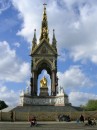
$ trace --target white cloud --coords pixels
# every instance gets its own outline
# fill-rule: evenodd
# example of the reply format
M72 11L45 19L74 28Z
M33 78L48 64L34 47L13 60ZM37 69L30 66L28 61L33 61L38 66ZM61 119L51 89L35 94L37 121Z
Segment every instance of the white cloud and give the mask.
M17 42L13 44L15 45L13 46L15 46L19 48L20 47L20 43L18 42Z
M16 90L9 89L5 86L0 84L0 100L6 101L4 102L9 106L15 106L19 104L19 97L20 91L19 90L15 91Z
M72 90L74 90L84 87L92 87L94 85L90 79L86 77L86 76L83 72L79 66L71 66L70 68L63 73L62 72L58 72L59 84L59 86L63 86L61 87L65 88L65 90L69 88Z
M58 46L59 54L64 48L69 50L70 52L70 56L75 60L73 61L82 60L89 60L94 63L97 64L97 35L96 37L97 31L97 24L96 26L97 20L97 0L78 0L63 0L57 1L55 0L47 2L48 24L49 22L50 38L52 33L53 32L51 32L54 27L56 31L56 37L58 42ZM22 0L18 2L17 0L13 0L13 4L15 8L19 11L19 17L23 19L23 22L21 28L18 32L17 34L23 36L27 41L31 42L33 35L33 31L35 27L37 30L38 38L39 36L41 24L43 5L42 7L43 2L37 0L33 2L34 1L29 0L25 1L26 0Z
M21 29L22 30L18 30L17 35L21 35L22 36L26 39L27 39L27 41L31 42L31 41L33 37L33 33L35 28L39 31L39 23L36 21L40 21L41 23L40 17L43 17L42 16L42 12L38 11L40 10L40 5L37 3L43 3L36 0L37 1L33 2L30 0L24 1L26 0L22 0L18 2L17 0L13 0L13 5L16 6L14 7L18 9L19 13L19 18L22 18L23 19L23 23ZM38 17L36 16L40 16L39 17ZM36 15L37 13L38 15Z
M64 62L65 60L66 62L67 56L67 55L65 51L61 51L59 56L58 59L59 60Z
M30 67L29 63L20 61L20 60L16 55L16 54L15 50L11 49L9 45L6 41L2 41L4 42L0 42L0 60L1 58L0 65L0 80L5 81L21 82L25 81L28 76L29 74L30 76Z
M0 0L0 13L1 13L10 7L11 3L11 1L9 0Z
M92 93L87 93L81 92L75 91L77 92L73 91L75 92L70 92L69 96L69 100L72 104L72 105L76 106L85 105L88 101L88 100L92 99L96 99L97 101L97 95Z

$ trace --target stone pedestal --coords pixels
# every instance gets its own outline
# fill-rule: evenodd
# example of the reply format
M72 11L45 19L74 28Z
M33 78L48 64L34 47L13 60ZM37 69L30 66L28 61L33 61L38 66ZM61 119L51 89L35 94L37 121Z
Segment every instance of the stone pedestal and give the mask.
M50 106L48 107L53 106L64 106L70 104L68 100L68 96L63 94L64 95L50 96L32 96L25 94L23 95L21 95L20 98L20 106L26 106L24 105L28 106L26 105L30 106L28 105L33 106ZM40 93L43 94L45 93Z
M40 90L40 95L38 96L49 96L48 92L48 88L46 87L41 87Z

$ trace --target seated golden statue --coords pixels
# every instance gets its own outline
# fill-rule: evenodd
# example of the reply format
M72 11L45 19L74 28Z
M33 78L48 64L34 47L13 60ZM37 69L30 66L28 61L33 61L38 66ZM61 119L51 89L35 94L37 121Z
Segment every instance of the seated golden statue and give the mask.
M43 89L43 87L47 87L47 78L46 80L45 75L40 81L40 85Z

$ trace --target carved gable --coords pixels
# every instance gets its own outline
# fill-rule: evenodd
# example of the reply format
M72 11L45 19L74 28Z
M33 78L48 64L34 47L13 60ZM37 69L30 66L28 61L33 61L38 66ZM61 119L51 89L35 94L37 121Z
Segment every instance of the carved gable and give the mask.
M55 49L50 45L52 44L49 44L45 39L43 42L42 40L42 44L41 42L33 51L32 54L46 55L56 55L57 53Z

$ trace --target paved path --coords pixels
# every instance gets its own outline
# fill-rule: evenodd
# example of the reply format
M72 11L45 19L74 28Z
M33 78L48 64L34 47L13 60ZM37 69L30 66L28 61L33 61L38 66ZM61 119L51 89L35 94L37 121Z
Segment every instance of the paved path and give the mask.
M97 125L95 126L84 126L84 124L82 123L77 124L76 122L38 122L38 124L35 128L35 125L34 127L30 127L30 123L28 122L0 122L0 130L97 130Z

